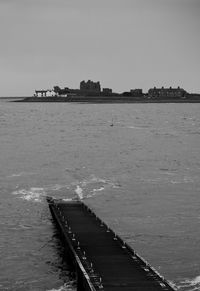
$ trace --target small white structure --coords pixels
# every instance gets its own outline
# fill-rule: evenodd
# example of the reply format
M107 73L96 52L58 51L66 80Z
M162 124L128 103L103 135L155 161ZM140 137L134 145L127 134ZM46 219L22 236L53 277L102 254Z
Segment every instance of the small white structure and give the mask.
M54 90L47 90L46 95L48 97L52 97L56 96L56 94Z
M53 97L57 95L55 91L54 90L50 90L51 89L47 90L35 90L35 92L34 96L37 97Z

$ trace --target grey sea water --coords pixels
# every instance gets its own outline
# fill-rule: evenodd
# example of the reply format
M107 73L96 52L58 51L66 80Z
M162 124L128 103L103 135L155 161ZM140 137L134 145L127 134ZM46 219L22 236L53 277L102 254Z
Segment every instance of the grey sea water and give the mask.
M84 201L143 257L180 290L200 290L200 214L199 205L200 183L200 104L121 104L19 103L0 101L0 245L1 252L0 290L31 291L75 290L67 265L62 262L62 249L54 228L45 198L47 194L59 198L71 199L77 196ZM112 121L115 126L110 126Z

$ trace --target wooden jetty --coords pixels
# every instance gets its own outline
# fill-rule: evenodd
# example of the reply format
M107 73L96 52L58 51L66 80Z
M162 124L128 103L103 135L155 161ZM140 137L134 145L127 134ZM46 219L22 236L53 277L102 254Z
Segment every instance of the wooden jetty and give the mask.
M176 290L152 267L140 256L124 241L117 235L100 219L96 215L87 205L80 201L70 201L58 200L48 197L47 200L53 217L61 233L68 258L72 263L76 272L77 282L77 291L95 291L99 290L106 291L173 291Z

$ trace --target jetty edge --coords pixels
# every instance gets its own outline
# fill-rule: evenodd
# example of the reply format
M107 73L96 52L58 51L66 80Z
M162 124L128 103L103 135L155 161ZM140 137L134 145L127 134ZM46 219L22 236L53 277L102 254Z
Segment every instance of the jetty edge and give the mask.
M106 291L171 291L177 290L162 276L144 259L140 256L121 238L112 231L86 204L79 200L66 201L61 199L55 199L47 196L47 200L53 219L59 230L67 256L68 257L62 258L67 260L73 268L76 274L77 286L77 291L95 291L99 290Z

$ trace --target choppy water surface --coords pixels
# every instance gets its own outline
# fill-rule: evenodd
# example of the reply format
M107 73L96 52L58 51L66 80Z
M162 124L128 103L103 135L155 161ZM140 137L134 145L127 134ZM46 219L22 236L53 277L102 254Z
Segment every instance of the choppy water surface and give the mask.
M54 228L45 198L48 195L68 199L78 196L86 202L104 220L163 275L181 290L200 290L200 258L199 254L200 222L199 200L200 184L199 178L200 170L200 104L59 104L37 103L33 104L11 103L0 101L0 199L1 217L0 222L1 232L0 241L1 255L0 290L32 291L41 290L56 291L75 290L67 265L63 265L61 256L62 250ZM113 119L114 126L110 126Z

